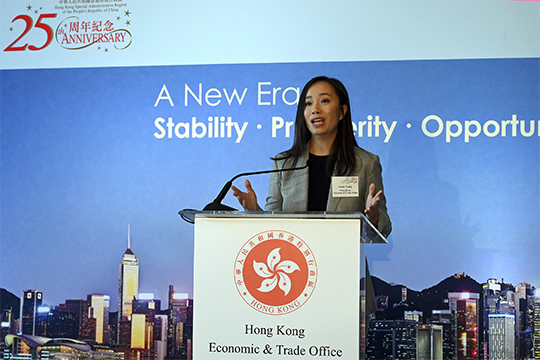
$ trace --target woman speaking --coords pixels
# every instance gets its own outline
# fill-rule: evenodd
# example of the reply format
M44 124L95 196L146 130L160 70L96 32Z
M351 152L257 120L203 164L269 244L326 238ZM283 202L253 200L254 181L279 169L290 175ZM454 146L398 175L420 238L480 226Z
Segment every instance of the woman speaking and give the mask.
M309 167L302 170L279 172L273 173L270 179L269 191L265 207L265 211L362 211L386 238L392 229L386 206L379 157L359 147L354 137L349 97L345 86L337 79L320 76L312 79L306 84L301 93L296 114L294 143L290 149L279 154L274 159L273 169L295 168L297 164L302 166L309 160ZM257 197L249 181L245 179L246 193L233 186L233 193L245 210L254 211L260 208L257 202ZM353 191L345 196L336 189L336 183L343 181L359 185L353 187Z

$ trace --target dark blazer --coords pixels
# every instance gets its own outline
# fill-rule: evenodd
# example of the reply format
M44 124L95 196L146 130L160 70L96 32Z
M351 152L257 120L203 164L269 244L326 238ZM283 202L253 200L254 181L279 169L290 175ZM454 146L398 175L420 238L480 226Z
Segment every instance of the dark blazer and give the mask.
M268 195L265 207L265 211L307 211L308 201L309 169L305 169L288 172L278 172L271 175ZM369 191L369 184L374 183L376 187L375 193L383 189L382 170L379 157L357 146L355 150L357 163L355 172L347 176L358 176L359 197L332 197L332 189L330 189L327 205L327 211L354 211L363 212ZM392 227L387 211L384 193L378 203L379 213L378 230L386 237L390 234ZM292 168L292 160L278 160L273 163L273 169ZM296 166L299 167L305 164L309 156L308 150L298 160Z

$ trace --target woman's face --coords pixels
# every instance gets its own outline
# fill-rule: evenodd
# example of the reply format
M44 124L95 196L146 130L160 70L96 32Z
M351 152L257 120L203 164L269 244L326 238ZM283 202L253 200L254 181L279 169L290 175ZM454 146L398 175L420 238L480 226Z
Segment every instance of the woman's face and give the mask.
M318 81L309 88L306 95L305 102L304 116L306 124L313 137L318 137L332 141L334 140L337 133L338 124L343 118L347 110L346 105L340 106L340 101L338 96L335 91L334 87L329 83L325 81Z

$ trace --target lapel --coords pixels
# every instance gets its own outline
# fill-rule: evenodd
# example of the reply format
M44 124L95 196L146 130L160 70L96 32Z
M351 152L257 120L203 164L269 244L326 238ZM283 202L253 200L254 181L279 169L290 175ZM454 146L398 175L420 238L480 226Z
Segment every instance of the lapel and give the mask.
M328 197L328 198L326 210L329 211L337 211L339 203L342 198L340 197L333 197L332 194L332 184L331 182ZM335 175L334 173L333 176Z
M298 171L296 184L300 184L302 186L296 186L295 188L296 194L295 198L298 199L298 204L294 208L300 209L307 210L308 206L308 199L309 177L309 168ZM307 161L309 157L309 145L308 150L302 154L299 158L296 166L303 166Z

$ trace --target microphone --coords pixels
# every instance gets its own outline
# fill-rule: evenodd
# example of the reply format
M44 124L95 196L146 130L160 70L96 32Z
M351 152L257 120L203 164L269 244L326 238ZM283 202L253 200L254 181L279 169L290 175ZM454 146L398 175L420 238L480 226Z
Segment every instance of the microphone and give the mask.
M214 201L206 205L203 209L203 211L209 210L226 211L237 211L237 209L228 206L220 203L224 198L230 189L232 185L233 181L240 177L278 172L290 171L301 170L307 168L310 163L309 158L305 165L301 167L277 169L251 172L242 173L235 176L225 184L221 191L218 195L214 200Z

